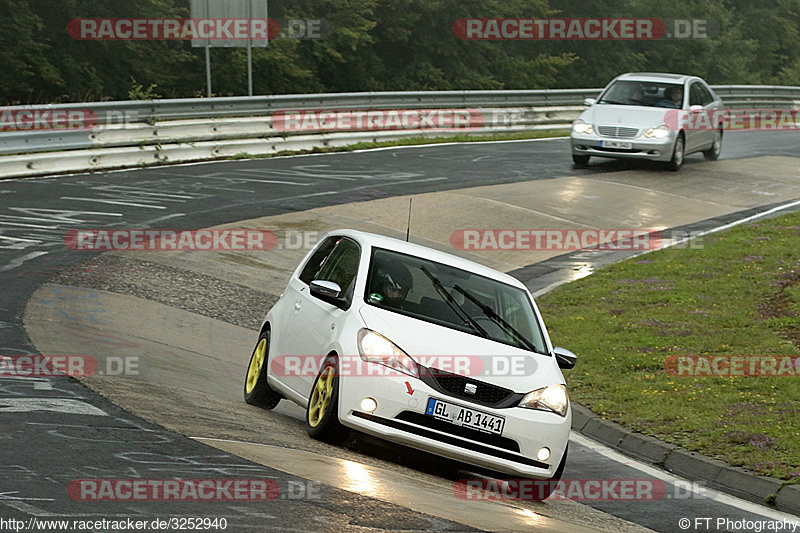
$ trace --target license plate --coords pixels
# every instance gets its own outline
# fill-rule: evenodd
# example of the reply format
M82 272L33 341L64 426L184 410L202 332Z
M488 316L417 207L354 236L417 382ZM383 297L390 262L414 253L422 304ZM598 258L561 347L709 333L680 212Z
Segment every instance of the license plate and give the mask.
M473 409L461 406L430 397L428 401L426 409L426 414L451 423L458 426L468 427L483 432L501 435L503 431L505 419L502 417L493 415Z
M609 148L628 149L632 148L632 142L612 141L601 141L601 146Z

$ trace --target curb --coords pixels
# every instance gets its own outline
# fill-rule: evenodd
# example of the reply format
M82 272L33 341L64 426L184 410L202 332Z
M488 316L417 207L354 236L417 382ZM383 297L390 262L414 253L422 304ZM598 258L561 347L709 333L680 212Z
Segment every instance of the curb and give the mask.
M689 480L703 482L705 486L745 500L775 508L780 511L800 516L800 485L784 485L784 481L778 479L756 475L741 468L731 466L722 461L710 458L696 452L691 452L678 446L661 441L651 436L633 431L615 422L602 418L580 404L572 403L572 429L621 453L643 462L648 463Z

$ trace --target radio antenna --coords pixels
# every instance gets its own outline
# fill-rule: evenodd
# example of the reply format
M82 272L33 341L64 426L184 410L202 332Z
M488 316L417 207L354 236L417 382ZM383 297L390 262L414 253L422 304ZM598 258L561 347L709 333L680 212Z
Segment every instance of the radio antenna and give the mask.
M412 203L412 198L409 198L409 209L407 227L406 241L409 242L410 232L411 209Z

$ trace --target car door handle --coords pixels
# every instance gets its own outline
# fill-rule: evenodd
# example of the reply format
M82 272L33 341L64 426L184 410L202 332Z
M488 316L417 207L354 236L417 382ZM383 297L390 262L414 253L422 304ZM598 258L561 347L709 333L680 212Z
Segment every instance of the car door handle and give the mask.
M300 310L301 306L301 301L298 300L295 304L294 306L295 310Z

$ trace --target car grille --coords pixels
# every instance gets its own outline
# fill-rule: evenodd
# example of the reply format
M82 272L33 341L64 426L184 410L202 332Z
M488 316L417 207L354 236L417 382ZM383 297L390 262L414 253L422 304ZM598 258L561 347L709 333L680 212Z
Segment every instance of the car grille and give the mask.
M517 403L523 396L509 389L501 387L482 381L437 369L427 369L427 372L421 373L424 381L439 391L454 397L490 407L509 407ZM475 390L474 394L465 392L468 384L472 385Z
M519 453L520 449L519 444L515 441L509 438L498 435L486 433L462 426L458 426L426 415L410 411L403 411L395 417L400 420L474 441Z
M638 128L618 126L598 126L598 133L603 136L607 137L622 138L635 138L638 132Z
M601 147L597 147L592 147L594 150L615 153L629 153L627 154L641 153L644 151L636 149L625 149L613 148Z

